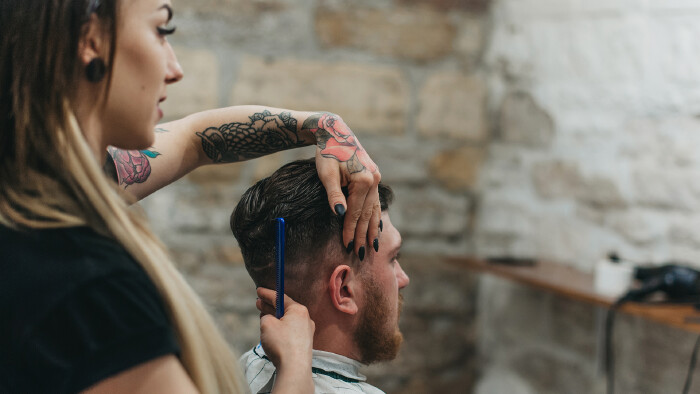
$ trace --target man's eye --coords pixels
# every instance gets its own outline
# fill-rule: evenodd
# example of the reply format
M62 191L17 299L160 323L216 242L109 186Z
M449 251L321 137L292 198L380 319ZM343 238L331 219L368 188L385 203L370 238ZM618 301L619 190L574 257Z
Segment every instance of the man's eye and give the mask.
M176 30L176 26L168 27L159 27L161 26L157 27L158 34L159 34L162 36L167 36L173 34Z

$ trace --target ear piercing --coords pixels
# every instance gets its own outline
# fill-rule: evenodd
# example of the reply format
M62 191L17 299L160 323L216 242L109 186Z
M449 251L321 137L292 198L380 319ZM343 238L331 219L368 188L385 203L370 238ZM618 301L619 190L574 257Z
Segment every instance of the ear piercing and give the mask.
M87 15L90 16L91 14L95 13L100 6L102 1L100 0L90 0L88 4L87 11Z
M86 77L89 81L93 83L97 83L101 81L104 77L106 73L106 64L101 58L97 57L91 60L87 65L85 69Z

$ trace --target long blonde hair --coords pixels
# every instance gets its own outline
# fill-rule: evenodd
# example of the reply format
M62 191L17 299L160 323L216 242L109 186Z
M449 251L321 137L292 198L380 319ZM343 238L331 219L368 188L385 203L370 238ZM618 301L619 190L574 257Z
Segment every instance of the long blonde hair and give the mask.
M0 224L8 227L36 229L87 226L116 240L144 269L156 286L166 306L181 347L181 362L199 390L205 393L240 393L249 392L234 356L198 297L173 265L163 245L151 231L143 217L130 208L126 196L106 177L88 144L71 109L70 98L77 78L82 78L77 49L82 27L86 21L87 0L3 0L0 4ZM111 48L115 48L118 0L103 0L97 14L113 36ZM114 58L113 50L109 60Z

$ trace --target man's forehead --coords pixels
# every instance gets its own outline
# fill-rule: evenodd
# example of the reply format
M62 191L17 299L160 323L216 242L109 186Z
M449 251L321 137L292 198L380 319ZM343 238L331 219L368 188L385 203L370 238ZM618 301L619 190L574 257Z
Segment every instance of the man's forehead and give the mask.
M380 244L380 249L382 246L390 248L390 253L396 253L401 248L402 242L402 238L400 232L393 225L390 219L388 212L384 211L381 216L382 216L383 225L382 238Z

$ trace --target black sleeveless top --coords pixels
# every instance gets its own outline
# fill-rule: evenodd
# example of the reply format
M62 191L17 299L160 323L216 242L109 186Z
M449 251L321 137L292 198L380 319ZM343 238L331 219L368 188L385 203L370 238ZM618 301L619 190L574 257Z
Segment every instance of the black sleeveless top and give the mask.
M0 393L74 393L85 389L102 380L142 363L167 354L179 355L179 347L161 298L153 283L134 259L117 243L85 227L45 230L17 231L0 226Z

